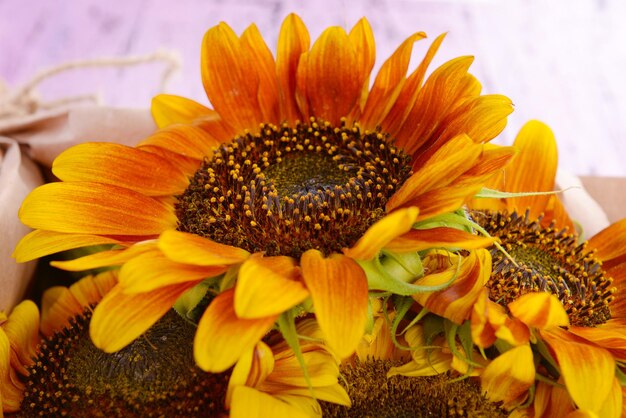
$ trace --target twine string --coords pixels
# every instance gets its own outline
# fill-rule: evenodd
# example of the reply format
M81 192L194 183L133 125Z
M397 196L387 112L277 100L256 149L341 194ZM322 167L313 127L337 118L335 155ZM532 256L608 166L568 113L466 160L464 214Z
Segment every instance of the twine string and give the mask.
M162 62L166 64L160 78L159 91L164 91L171 77L181 67L179 55L174 51L161 49L150 54L119 57L106 57L83 60L71 61L40 71L29 82L11 92L6 84L0 77L0 119L5 119L33 114L39 110L46 110L62 108L81 102L91 102L101 104L101 99L97 93L73 96L45 102L41 100L36 89L41 83L59 74L79 69L90 68L103 68L108 67L121 68L143 64Z

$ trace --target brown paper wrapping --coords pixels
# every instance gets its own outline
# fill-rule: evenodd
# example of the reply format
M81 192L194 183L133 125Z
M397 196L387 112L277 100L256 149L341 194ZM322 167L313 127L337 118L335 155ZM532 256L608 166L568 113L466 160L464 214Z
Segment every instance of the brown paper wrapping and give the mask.
M0 204L0 310L9 311L18 302L23 299L30 282L34 268L34 263L17 264L11 255L18 241L30 230L19 221L17 214L22 201L31 190L43 183L41 172L33 160L48 168L57 155L67 148L79 143L90 141L116 142L132 146L149 135L156 129L148 109L125 109L95 106L86 106L68 109L42 112L29 115L0 119Z

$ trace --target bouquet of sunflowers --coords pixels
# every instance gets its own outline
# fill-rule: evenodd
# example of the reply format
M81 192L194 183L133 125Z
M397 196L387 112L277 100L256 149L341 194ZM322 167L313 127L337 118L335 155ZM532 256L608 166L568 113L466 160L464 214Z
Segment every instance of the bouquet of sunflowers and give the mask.
M27 299L0 316L0 416L79 416L384 417L409 416L621 417L625 408L626 312L623 283L626 278L626 220L615 223L584 242L554 189L558 150L551 130L539 121L528 121L511 147L489 143L504 129L513 104L503 95L482 95L480 82L468 72L473 57L458 57L429 72L429 66L445 36L437 36L414 71L408 72L413 47L427 36L420 31L407 38L372 76L376 48L371 27L364 18L349 31L331 26L312 42L302 19L292 14L283 21L274 55L253 24L239 36L224 22L206 32L202 45L202 81L212 108L182 97L163 94L153 98L151 112L158 128L135 146L100 142L81 143L60 153L51 165L56 181L39 186L26 196L19 209L20 222L33 229L18 242L12 255L21 263L41 258L57 269L41 266L37 280L46 288L39 306ZM62 270L67 286L50 285Z

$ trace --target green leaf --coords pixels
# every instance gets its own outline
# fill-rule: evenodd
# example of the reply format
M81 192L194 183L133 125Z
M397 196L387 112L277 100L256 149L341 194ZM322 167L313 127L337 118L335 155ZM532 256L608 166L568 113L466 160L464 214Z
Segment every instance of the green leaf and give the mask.
M315 395L312 386L309 373L305 363L298 337L295 322L296 312L292 309L285 312L279 317L278 322L279 329L283 337L294 353L298 361L303 372L304 377L312 397L315 399Z

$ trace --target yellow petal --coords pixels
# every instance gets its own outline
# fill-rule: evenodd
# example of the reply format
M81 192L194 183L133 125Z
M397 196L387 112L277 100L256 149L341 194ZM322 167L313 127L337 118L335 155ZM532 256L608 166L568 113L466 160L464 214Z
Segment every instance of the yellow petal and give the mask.
M274 359L274 354L266 343L259 341L254 348L243 353L235 365L230 376L225 401L226 408L230 409L234 389L238 386L244 385L254 387L263 382L274 369L275 362Z
M520 130L514 144L519 149L518 153L507 167L505 177L504 190L508 192L535 192L552 191L554 187L554 182L558 160L556 141L552 132L548 126L538 121L529 121ZM507 205L511 208L523 212L529 207L531 218L536 219L545 209L549 200L550 196L546 195L528 196L508 199ZM531 169L534 175L523 175Z
M488 247L493 244L496 239L491 237L484 237L454 228L441 227L426 229L411 229L406 233L394 239L384 247L387 249L399 253L420 251L431 248L452 248L475 249Z
M109 244L121 244L120 240L104 236L94 235L68 234L50 231L40 230L34 230L27 235L17 244L13 255L18 263L24 262L59 252L82 247Z
M169 207L157 200L126 188L98 183L81 182L79 183L51 183L41 186L30 193L23 202L18 214L23 223L33 228L43 229L66 233L112 235L148 235L157 234L169 228L175 228L177 221L173 207Z
M306 285L311 294L317 320L326 337L328 344L340 358L345 358L353 353L363 335L367 318L368 302L368 293L367 280L364 272L356 262L345 256L338 254L333 254L326 258L318 250L309 250L301 256L302 274Z
M125 263L122 267L119 274L119 282L125 294L143 293L152 291L156 289L172 285L194 282L199 282L205 278L214 277L223 273L229 268L226 266L198 266L179 263L172 261L159 251L155 250L138 256Z
M110 250L98 252L72 260L64 261L54 261L50 263L52 266L69 271L79 271L111 266L116 266L124 263L143 253L155 250L154 242L150 241L137 244L121 250Z
M600 409L596 411L598 417L607 418L618 418L622 417L623 401L623 397L622 388L617 378L614 378L612 387L610 392Z
M534 292L525 294L521 296L509 304L508 307L512 315L531 327L541 329L545 329L556 326L565 326L569 325L569 318L562 304L556 296L546 292Z
M196 283L185 283L157 289L151 292L131 295L124 294L121 285L115 286L102 300L95 308L90 325L90 336L95 346L108 353L115 352L125 347L151 327L157 321L170 310L176 299Z
M27 367L32 365L37 354L37 347L40 343L39 332L39 311L35 303L29 300L25 300L18 304L12 311L7 321L1 326L8 339L13 353L17 357L11 359L12 366L17 369L20 374L24 375L28 375Z
M213 373L219 373L228 369L248 350L254 347L258 342L269 330L277 319L278 315L254 319L244 319L237 317L233 307L234 291L230 289L220 294L212 301L200 320L194 341L194 356L199 367L204 370Z
M41 324L40 328L43 335L50 336L56 331L68 326L71 318L83 313L87 308L100 302L105 295L117 284L117 270L100 273L96 276L88 276L81 279L67 288L59 286L47 289L43 295L42 304Z
M594 411L599 410L612 389L615 372L615 360L608 351L602 348L585 343L572 334L557 327L540 331L540 335L552 350L559 365L568 391L572 398L579 408Z
M310 38L306 27L298 16L292 13L286 17L281 27L278 42L277 51L276 68L280 89L280 110L281 118L289 122L293 122L298 119L301 119L295 97L296 85L296 71L301 54L309 50Z
M158 248L169 258L173 261L201 266L222 265L230 265L239 263L246 259L249 255L247 251L240 248L218 243L209 239L203 238L194 234L178 231L172 229L162 233L158 241Z
M257 318L280 314L304 300L309 294L299 277L299 272L295 262L292 258L283 256L273 257L264 257L260 254L255 254L243 262L239 271L237 284L235 288L234 307L237 316L241 318Z
M380 250L396 238L408 232L416 221L420 209L413 207L398 210L386 216L372 225L356 243L352 248L342 250L344 254L351 258L361 260L368 260L377 256Z
M0 417L2 417L4 411L9 413L18 411L23 397L23 387L17 386L11 377L12 372L11 363L11 349L9 340L0 326L0 413Z
M258 124L264 121L258 100L259 78L254 57L228 25L223 22L207 31L203 39L201 59L202 81L208 97L215 110L236 129L240 130L257 128Z
M178 123L189 124L199 117L214 116L216 112L209 108L187 98L179 96L166 94L159 94L152 99L151 109L152 115L158 127L163 128L169 125Z
M231 403L230 418L263 418L267 417L280 418L310 418L310 416L303 411L270 395L246 386L239 386L234 389Z
M486 393L488 398L493 402L503 401L506 405L521 401L525 398L525 394L535 381L535 367L533 361L533 354L529 345L523 345L511 349L500 355L489 364L484 370L481 376L481 382L482 390Z

